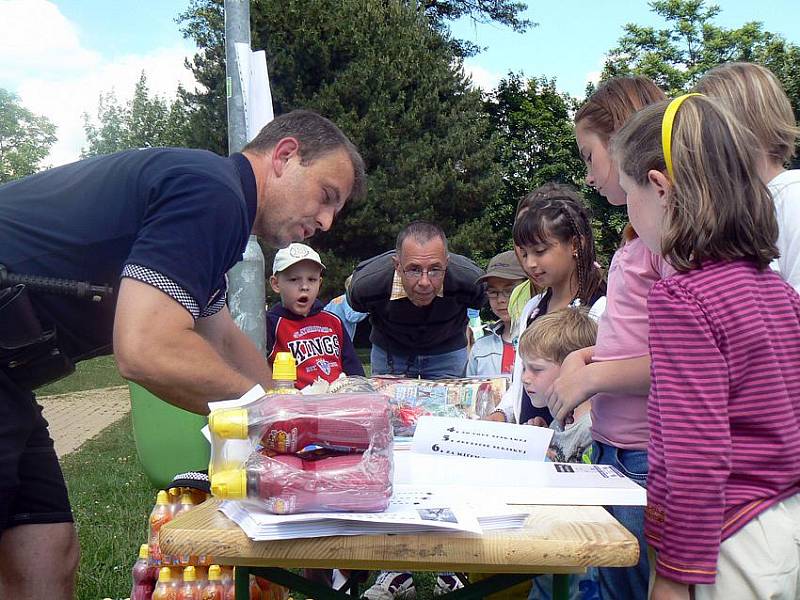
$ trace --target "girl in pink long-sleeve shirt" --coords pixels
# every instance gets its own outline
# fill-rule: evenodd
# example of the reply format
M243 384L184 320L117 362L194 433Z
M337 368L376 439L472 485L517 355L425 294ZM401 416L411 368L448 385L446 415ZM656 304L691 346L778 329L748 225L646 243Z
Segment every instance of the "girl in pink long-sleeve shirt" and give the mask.
M633 117L612 140L612 153L620 167L620 184L627 195L629 216L644 244L667 260L679 273L654 284L648 300L651 382L647 418L650 430L648 496L645 533L655 556L651 599L689 598L693 586L694 598L797 598L800 591L800 453L800 296L768 267L777 254L778 226L770 194L759 178L758 145L750 132L714 100L696 94L646 108Z

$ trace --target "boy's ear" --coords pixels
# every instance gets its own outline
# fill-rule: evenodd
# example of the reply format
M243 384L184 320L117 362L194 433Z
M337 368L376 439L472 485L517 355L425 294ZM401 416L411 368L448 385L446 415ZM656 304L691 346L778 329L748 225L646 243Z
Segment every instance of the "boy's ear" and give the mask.
M280 288L278 278L276 275L271 275L269 281L270 285L274 293L279 294L280 294Z

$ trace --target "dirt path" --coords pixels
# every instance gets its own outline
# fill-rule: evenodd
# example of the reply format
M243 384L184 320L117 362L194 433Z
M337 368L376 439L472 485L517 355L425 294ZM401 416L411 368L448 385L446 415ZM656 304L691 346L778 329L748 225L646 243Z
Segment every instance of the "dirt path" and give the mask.
M37 399L43 408L44 417L48 420L50 434L54 441L56 452L60 458L76 450L86 441L96 436L103 430L123 417L130 411L130 400L127 386L119 386L43 397Z

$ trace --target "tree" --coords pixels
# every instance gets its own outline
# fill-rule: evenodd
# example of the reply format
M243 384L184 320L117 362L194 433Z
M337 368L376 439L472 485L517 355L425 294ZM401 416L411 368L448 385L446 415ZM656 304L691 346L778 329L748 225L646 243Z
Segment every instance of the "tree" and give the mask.
M510 232L513 225L515 207L519 199L537 187L549 181L557 181L573 185L581 189L593 217L594 233L598 254L607 262L618 244L619 234L626 221L625 213L609 204L584 183L585 169L575 141L572 117L579 104L569 94L558 92L555 80L542 77L524 80L518 75L510 73L487 98L486 109L499 140L494 161L500 166L503 182L502 193L486 212L491 216L493 231ZM511 248L511 241L507 235L497 250Z
M446 39L436 32L421 12L407 3L376 0L287 0L283 2L253 2L251 6L252 46L266 48L275 114L302 107L314 109L335 121L362 151L369 173L369 197L359 205L347 207L330 233L311 241L322 253L329 270L323 297L339 290L347 273L356 262L392 247L397 232L412 219L426 219L440 224L447 233L453 250L488 255L495 247L485 230L473 237L474 229L500 188L499 174L492 160L494 142L479 91L472 90ZM195 0L185 18L187 32L204 48L193 60L194 72L207 91L195 96L194 133L220 128L221 121L208 121L224 113L224 70L217 61L222 57L222 16L218 2ZM209 132L207 140L212 141L217 132ZM219 44L205 48L202 43Z
M118 100L113 90L99 96L96 126L85 112L83 117L88 146L82 150L82 157L106 154L126 149L137 148L171 146L185 146L187 141L188 116L186 106L182 99L183 90L179 86L177 98L170 103L158 96L151 96L149 90L145 73L143 71L135 87L133 98L123 106Z
M467 17L477 23L485 24L494 22L509 27L515 32L522 33L537 25L527 19L521 18L521 14L528 8L525 3L508 0L413 0L410 4L420 7L433 28L449 41L451 48L456 55L463 57L472 56L483 50L475 44L465 40L453 39L450 35L448 23L463 17Z
M603 72L603 79L621 75L639 74L647 76L659 85L670 96L686 92L706 71L719 64L734 61L756 62L770 68L778 77L786 89L796 113L800 116L800 47L788 42L779 35L763 30L763 23L753 21L733 29L719 27L712 22L720 13L719 5L706 4L705 0L658 0L650 3L652 10L666 21L667 27L663 29L627 24L617 46L609 52Z
M33 113L20 104L16 95L0 87L0 184L32 174L40 170L41 164L56 140L55 132L56 128L47 118Z

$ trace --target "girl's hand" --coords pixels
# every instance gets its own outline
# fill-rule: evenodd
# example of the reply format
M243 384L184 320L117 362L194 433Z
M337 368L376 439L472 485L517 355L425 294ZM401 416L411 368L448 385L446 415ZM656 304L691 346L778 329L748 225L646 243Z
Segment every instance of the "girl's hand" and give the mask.
M496 411L483 418L485 420L499 422L506 422L505 414L501 411Z
M689 585L676 582L659 575L656 575L650 600L690 600L690 592Z
M572 422L572 414L576 407L593 395L592 391L586 387L587 379L586 364L565 374L562 367L561 374L544 394L544 399L553 417L562 424Z
M535 426L547 428L548 424L544 418L540 416L538 416L528 420L525 424Z

